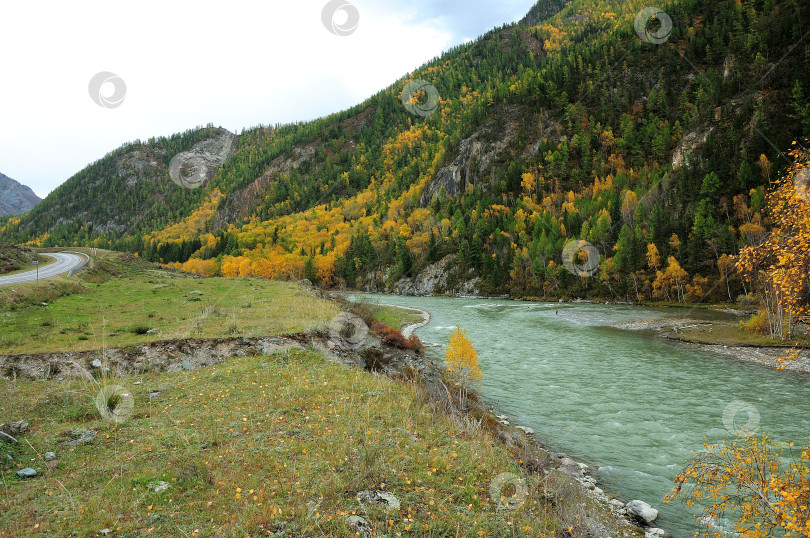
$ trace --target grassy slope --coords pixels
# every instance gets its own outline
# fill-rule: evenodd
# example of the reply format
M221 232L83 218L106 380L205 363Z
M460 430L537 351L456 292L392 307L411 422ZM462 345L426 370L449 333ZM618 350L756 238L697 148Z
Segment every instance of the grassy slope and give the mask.
M490 482L501 472L522 473L505 449L477 427L461 428L459 424L433 412L414 386L331 362L313 353L299 351L276 356L236 359L195 372L149 374L109 382L125 384L135 397L134 415L120 424L102 421L91 400L100 388L87 381L4 383L0 417L27 417L33 429L17 447L2 445L2 536L19 536L34 531L50 535L92 535L105 528L119 531L115 536L128 536L151 529L158 535L256 536L284 530L294 535L351 535L343 520L355 512L371 521L377 534L436 536L477 536L538 535L553 525L542 494L545 484L530 479L528 500L518 511L499 511L489 494ZM402 502L402 510L389 512L357 503L356 491L378 488L393 492ZM66 429L85 428L99 432L93 444L75 447L58 446ZM23 482L13 473L22 466L33 466L41 475ZM57 452L58 466L51 471L41 457L47 451ZM160 494L148 489L149 482L165 480L171 487ZM147 398L152 390L163 391L158 398ZM4 454L11 452L16 462L8 462Z
M7 276L37 268L31 261L38 260L40 269L57 261L53 258L41 255L29 249L6 243L0 243L0 268L12 265L20 266L20 269L0 271L0 276Z
M333 303L319 299L294 284L254 279L231 279L223 278L199 279L180 273L166 271L132 258L122 258L118 253L102 253L94 259L95 267L79 274L86 289L58 299L43 307L37 302L29 301L30 306L19 308L0 318L0 350L6 353L25 353L50 351L99 349L103 346L117 347L155 340L194 337L255 336L302 332L313 326L328 326L329 320L339 312ZM0 305L11 302L14 293L11 289L0 288ZM32 283L16 290L37 290ZM160 329L158 334L141 334L152 328ZM43 289L58 288L63 279Z

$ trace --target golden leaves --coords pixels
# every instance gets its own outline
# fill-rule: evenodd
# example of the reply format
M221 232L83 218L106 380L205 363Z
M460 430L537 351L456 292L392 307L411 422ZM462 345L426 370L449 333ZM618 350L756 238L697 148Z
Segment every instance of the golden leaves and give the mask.
M789 153L796 161L788 170L787 176L777 183L775 188L767 197L768 216L773 228L770 234L765 235L764 229L757 223L745 224L739 228L749 245L740 252L737 270L750 282L758 286L763 298L772 337L784 339L791 337L796 320L810 311L804 297L804 293L810 283L810 211L796 180L800 176L807 173L810 157L806 150L794 149ZM766 165L762 172L770 174L770 170Z
M693 459L676 479L676 486L665 502L680 498L686 506L704 505L700 520L707 526L710 522L707 517L717 519L730 515L740 536L749 538L775 535L776 528L785 531L784 536L806 535L810 521L810 468L807 462L807 451L803 452L801 460L796 461L786 456L792 445L774 445L767 436L759 437L742 437L717 446L706 446L706 450L695 454ZM706 529L705 535L717 535L713 531Z
M459 326L450 334L450 340L445 355L445 363L448 371L448 375L450 379L462 386L467 386L474 385L482 379L483 375L479 365L477 352L468 337L466 332Z

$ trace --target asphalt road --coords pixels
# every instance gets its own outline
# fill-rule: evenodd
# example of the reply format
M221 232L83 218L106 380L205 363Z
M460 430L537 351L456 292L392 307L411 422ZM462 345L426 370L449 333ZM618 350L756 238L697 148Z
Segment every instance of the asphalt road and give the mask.
M57 259L58 262L50 264L39 269L39 279L43 279L69 272L73 268L78 266L84 262L85 258L83 254L61 253L42 254ZM5 285L36 281L37 277L36 269L7 276L0 276L0 286Z

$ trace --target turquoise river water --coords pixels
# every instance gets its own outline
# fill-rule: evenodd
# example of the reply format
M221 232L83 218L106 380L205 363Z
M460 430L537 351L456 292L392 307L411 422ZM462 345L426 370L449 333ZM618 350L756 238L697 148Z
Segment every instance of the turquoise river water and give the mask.
M430 323L415 332L424 341L443 345L428 352L440 361L451 330L458 324L465 329L477 349L484 376L481 392L484 400L517 424L533 428L541 442L599 469L593 473L604 489L624 501L641 498L662 512L656 524L680 538L692 536L699 527L692 513L678 502L663 505L662 500L672 490L674 478L694 450L701 450L704 440L713 441L735 437L724 425L724 412L737 425L756 426L776 440L807 444L810 433L810 375L773 370L757 364L734 360L696 346L681 344L642 332L616 329L615 325L640 320L681 317L718 319L722 313L582 303L534 303L504 300L361 295L362 300L420 308L432 314Z

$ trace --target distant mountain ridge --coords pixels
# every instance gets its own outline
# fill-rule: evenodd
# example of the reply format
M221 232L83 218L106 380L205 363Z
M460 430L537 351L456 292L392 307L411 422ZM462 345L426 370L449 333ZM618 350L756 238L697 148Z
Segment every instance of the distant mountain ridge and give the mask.
M33 191L30 187L24 185L5 175L0 172L0 217L5 216L11 216L26 213L42 201Z

